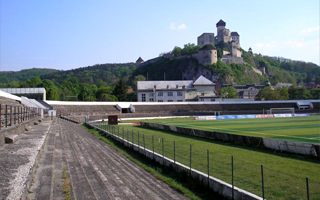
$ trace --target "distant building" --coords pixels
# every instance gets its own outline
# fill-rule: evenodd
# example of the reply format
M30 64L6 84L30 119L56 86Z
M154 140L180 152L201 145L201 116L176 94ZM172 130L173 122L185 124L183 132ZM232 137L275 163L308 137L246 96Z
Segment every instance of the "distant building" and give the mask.
M234 85L233 87L236 89L239 96L239 98L246 99L255 99L255 98L259 92L259 91L265 87L267 86L263 85L247 84L249 85Z
M140 64L144 63L144 60L140 57L136 60L136 64Z
M214 97L216 96L215 91L215 84L211 81L207 79L203 76L200 76L196 81L188 80L166 81L138 81L137 86L137 94L139 102L174 102L195 101L214 101Z
M242 51L241 52L240 40L240 36L238 32L230 32L230 30L226 28L226 24L227 23L220 19L216 25L217 31L217 35L218 36L214 37L214 33L205 33L201 34L198 38L198 46L202 47L206 45L213 45L211 46L219 45L224 42L224 46L229 50L223 50L223 54L221 60L222 61L228 64L243 64ZM202 60L201 59L199 63L209 63L207 62L202 62ZM216 62L211 62L211 64L215 63ZM197 58L199 62L199 58L197 57Z
M275 89L280 88L288 88L292 86L292 84L290 83L286 83L281 82L277 83L274 87Z

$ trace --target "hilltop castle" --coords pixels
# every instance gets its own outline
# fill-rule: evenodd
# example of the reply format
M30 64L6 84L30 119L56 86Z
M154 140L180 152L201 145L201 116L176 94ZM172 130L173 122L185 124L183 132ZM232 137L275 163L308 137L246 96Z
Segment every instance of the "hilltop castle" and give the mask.
M216 46L223 49L222 54L221 60L226 63L229 64L233 63L242 65L243 61L240 44L240 35L236 32L230 32L230 30L226 28L226 22L221 20L216 24L217 30L217 35L215 38L214 33L204 33L200 35L197 39L197 45L201 47L201 49L197 55L195 56L201 64L213 64L217 62L217 51L215 48ZM208 47L211 46L211 48Z

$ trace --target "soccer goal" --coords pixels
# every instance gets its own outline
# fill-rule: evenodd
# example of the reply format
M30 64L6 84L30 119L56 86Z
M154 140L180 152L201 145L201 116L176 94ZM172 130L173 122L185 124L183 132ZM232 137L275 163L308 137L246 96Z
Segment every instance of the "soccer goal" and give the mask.
M266 112L269 114L290 114L294 115L295 113L295 108L293 107L290 107L286 108L269 108L271 109Z

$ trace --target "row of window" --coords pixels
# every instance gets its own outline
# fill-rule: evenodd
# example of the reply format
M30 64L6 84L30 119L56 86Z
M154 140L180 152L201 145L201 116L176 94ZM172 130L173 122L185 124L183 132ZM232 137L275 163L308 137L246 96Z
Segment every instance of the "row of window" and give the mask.
M174 96L176 94L178 96L183 96L183 92L182 91L172 92L174 91L169 91L168 93L167 91L167 96ZM163 96L165 92L158 92L158 94L157 92L158 96ZM149 93L152 94L153 97L153 93Z
M146 95L147 94L143 93L141 95L141 100L142 102L146 102ZM153 102L154 100L155 99L150 96L150 95L149 93L149 97L150 97L152 98L149 98L149 102ZM168 100L168 102L174 102L174 100ZM165 102L162 100L158 100L158 102ZM184 100L177 100L178 102L182 102Z

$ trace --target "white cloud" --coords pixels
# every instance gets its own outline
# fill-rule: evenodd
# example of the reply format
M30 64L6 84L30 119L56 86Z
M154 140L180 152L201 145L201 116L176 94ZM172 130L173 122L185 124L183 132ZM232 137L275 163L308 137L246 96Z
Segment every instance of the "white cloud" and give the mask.
M309 35L315 33L319 33L320 29L320 27L318 26L316 27L309 27L302 30L300 32L301 35Z
M174 22L172 22L171 24L170 22L169 28L170 30L179 31L185 30L187 27L188 26L184 23L178 24Z

